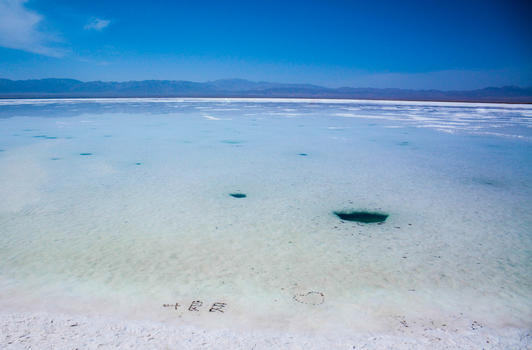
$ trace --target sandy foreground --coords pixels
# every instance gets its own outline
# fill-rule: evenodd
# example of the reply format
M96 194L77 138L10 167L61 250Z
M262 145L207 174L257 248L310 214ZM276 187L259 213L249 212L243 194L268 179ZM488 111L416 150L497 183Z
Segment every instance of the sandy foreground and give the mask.
M391 335L372 333L347 336L336 336L296 334L259 330L248 332L239 332L232 330L210 330L187 326L172 327L161 323L146 321L137 321L99 317L71 316L63 314L35 313L0 313L0 349L170 349L400 349L532 349L532 330L510 328L502 329L491 329L478 324L472 324L468 330L458 330L439 328L410 329L405 326L403 332Z

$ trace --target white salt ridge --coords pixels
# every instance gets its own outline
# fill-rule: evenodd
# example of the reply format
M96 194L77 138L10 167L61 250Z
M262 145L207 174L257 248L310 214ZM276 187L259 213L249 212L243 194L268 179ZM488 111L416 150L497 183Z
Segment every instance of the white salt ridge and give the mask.
M82 103L86 102L93 103L182 103L200 102L233 103L255 103L259 105L265 103L304 103L312 105L316 108L320 104L362 104L383 106L392 105L396 108L404 106L417 106L432 107L437 106L444 107L448 106L453 107L470 107L479 108L481 112L484 107L502 107L506 109L531 109L529 104L480 103L454 102L409 101L379 100L334 99L314 99L292 98L55 98L53 99L4 99L0 100L0 104L11 105L19 105L28 104L32 105L65 103L70 104Z
M223 119L215 117L208 115L203 115L202 117L209 120L221 120Z

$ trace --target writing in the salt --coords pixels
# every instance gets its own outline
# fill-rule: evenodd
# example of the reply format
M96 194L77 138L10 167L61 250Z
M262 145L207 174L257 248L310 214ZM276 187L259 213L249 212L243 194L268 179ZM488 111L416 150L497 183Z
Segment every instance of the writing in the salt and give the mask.
M217 312L224 313L227 305L227 303L221 302L215 302L211 304L208 304L211 306L208 308L208 312ZM193 312L199 312L203 306L204 305L203 301L197 300L193 300L189 305L187 309L188 311ZM162 306L165 308L172 308L175 310L179 310L177 309L181 306L178 302L171 304L163 304Z

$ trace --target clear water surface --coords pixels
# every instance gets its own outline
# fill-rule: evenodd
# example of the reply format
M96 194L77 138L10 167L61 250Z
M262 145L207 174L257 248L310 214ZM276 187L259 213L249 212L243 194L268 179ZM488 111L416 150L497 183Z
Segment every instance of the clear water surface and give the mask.
M529 327L532 317L532 105L522 105L323 100L182 99L71 99L63 100L0 100L0 308L93 313L213 326L260 327L309 330L390 330L400 321L450 323L473 319L495 327ZM341 221L333 211L362 210L389 214L384 224ZM214 302L225 303L222 311L208 312ZM194 300L203 302L196 312L187 310Z

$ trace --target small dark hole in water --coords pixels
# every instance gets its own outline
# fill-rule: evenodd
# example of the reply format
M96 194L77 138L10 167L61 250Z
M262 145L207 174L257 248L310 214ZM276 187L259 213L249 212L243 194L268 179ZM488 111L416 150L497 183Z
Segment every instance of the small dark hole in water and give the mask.
M306 153L300 153L297 155L304 156L308 156L308 154Z
M502 187L502 184L500 183L496 180L494 180L486 178L473 178L473 181L477 183L478 184L497 187Z
M229 195L235 198L246 198L247 196L246 194L238 193L230 193Z
M365 223L378 223L383 222L387 219L388 215L386 214L370 212L362 211L340 211L342 212L335 211L334 214L343 220L347 221L351 221Z
M137 162L136 165L141 165L141 163L139 162Z
M59 160L62 158L56 157L54 157L49 159L53 160Z
M93 154L91 153L80 153L80 155L84 156L88 156Z

